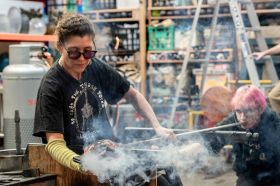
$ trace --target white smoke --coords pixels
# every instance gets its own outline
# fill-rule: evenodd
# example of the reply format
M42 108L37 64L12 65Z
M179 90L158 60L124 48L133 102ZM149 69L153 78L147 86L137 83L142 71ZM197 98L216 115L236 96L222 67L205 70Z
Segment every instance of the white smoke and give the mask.
M175 175L184 173L184 176L190 177L197 172L207 169L208 172L216 172L223 169L222 159L213 158L204 146L197 142L188 142L188 145L175 145L161 146L160 149L141 147L138 146L137 149L133 149L124 145L122 145L114 150L107 152L109 154L101 155L99 153L93 152L83 155L82 160L82 166L87 170L97 176L99 182L103 183L106 182L111 182L112 185L121 185L125 186L132 185L138 185L134 182L149 182L151 171L168 169L172 167L176 169L175 173L168 176L173 179ZM135 183L128 182L129 180Z
M102 183L114 180L113 182L122 185L126 185L126 179L132 176L136 175L140 176L144 180L149 181L149 179L145 172L150 168L149 165L145 165L145 161L141 158L140 158L135 154L125 150L121 148L117 148L113 153L109 153L109 155L99 156L101 155L91 152L83 156L82 160L82 164L84 168L94 174L98 179Z

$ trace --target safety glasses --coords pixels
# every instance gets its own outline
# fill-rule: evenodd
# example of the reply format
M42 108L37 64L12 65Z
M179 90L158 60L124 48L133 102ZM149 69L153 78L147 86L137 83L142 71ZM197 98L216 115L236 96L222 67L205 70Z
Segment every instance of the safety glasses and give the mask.
M95 56L97 52L96 50L85 50L82 52L81 52L77 50L70 50L66 49L66 48L63 44L62 46L64 47L67 52L69 58L73 60L76 60L80 58L82 54L83 56L86 60L93 58L94 56L95 58Z
M238 114L242 114L242 113L246 115L252 115L256 113L257 109L255 108L248 108L246 109L235 109L234 112Z

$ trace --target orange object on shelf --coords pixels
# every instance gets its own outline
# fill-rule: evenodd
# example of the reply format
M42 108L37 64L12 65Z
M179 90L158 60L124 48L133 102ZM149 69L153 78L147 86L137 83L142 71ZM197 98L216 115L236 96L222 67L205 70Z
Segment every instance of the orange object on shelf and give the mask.
M26 34L22 34L4 33L0 33L0 41L25 41L42 42L53 42L57 41L57 37L54 35L42 35Z

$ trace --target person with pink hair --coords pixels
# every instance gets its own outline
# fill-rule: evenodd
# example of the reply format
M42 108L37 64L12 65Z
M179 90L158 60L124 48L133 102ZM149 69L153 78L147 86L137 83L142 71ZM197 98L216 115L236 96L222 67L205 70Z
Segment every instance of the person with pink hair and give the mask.
M213 152L217 152L226 144L233 144L233 149L234 159L233 168L238 178L236 182L237 186L273 185L280 185L280 119L277 113L271 110L267 105L264 93L259 89L252 85L239 87L235 93L231 101L232 112L220 122L216 124L219 126L237 122L242 124L239 126L230 128L231 131L242 131L254 133L258 133L260 135L254 145L238 141L230 141L224 137L218 136L212 136L207 139L206 143Z
M265 110L267 106L266 99L266 98L263 92L254 86L250 85L252 86L243 86L238 89L235 94L231 101L231 106L233 110L234 112L235 110L235 115L238 122L242 123L241 126L246 129L249 129L254 127L257 125L261 115Z

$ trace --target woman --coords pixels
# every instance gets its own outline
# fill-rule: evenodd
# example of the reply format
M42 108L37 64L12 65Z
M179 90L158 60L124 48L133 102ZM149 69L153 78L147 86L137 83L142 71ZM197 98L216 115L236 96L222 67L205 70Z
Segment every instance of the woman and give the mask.
M238 122L242 123L239 127L235 127L229 130L238 131L245 131L259 134L258 140L256 144L232 142L235 159L233 167L238 178L236 184L236 185L241 186L270 185L275 185L280 184L280 160L279 162L280 154L280 120L278 115L267 107L265 96L262 91L255 87L246 85L239 88L236 92L231 102L233 112L229 114L226 118L216 125L225 125L231 123ZM220 148L225 145L227 139L217 138L209 142L214 151L218 152Z
M73 158L83 153L85 147L94 143L99 140L107 139L107 146L114 147L114 139L111 126L108 120L105 109L105 101L110 104L116 104L120 99L124 98L133 105L136 110L148 121L159 135L166 137L174 137L174 133L170 130L165 128L160 125L151 107L144 97L136 90L130 86L129 82L122 77L108 65L94 58L97 51L94 44L94 32L90 22L84 15L66 14L59 22L56 29L57 39L57 48L61 55L60 59L55 63L43 78L38 92L34 128L34 135L42 138L43 142L47 143L46 150L54 159L63 165L75 170L82 171L80 164L74 163Z

